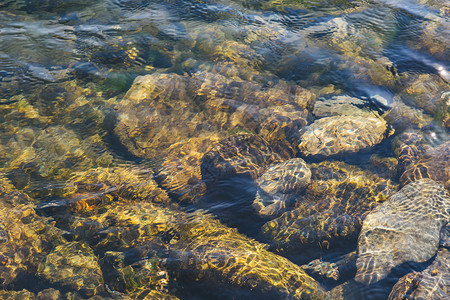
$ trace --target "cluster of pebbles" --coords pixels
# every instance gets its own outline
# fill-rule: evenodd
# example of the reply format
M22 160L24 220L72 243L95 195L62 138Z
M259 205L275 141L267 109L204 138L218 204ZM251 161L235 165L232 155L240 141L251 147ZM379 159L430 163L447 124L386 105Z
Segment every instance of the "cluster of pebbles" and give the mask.
M413 296L436 299L448 297L449 273L448 255L450 210L449 181L449 142L433 147L428 144L420 131L407 131L396 135L392 144L395 157L372 156L367 167L346 163L346 157L366 153L393 135L395 130L378 112L370 109L363 100L343 95L327 99L315 99L306 90L281 82L261 92L261 83L208 72L201 72L188 76L160 73L138 77L124 97L110 107L116 116L114 132L123 145L134 155L154 161L153 167L134 166L115 159L99 135L87 132L83 139L69 126L54 125L23 98L3 108L5 119L21 118L23 126L19 132L6 123L2 124L5 153L18 152L15 157L1 157L5 162L1 188L0 273L2 297L71 299L78 297L161 299L175 299L186 290L185 283L211 283L226 291L241 291L245 297L255 296L295 299L351 298L352 284L367 289L394 276L401 277L392 290L390 299ZM262 225L255 240L221 223L219 218L200 210L188 213L182 207L195 207L226 180L252 181L255 189L248 206ZM18 292L19 282L28 273L53 286L34 294L24 289ZM316 254L351 251L338 260L328 261ZM95 114L92 107L86 106L92 112L78 122L102 122L104 116ZM51 180L56 185L43 192L32 187L41 180ZM429 264L420 270L403 266L408 263ZM36 204L31 197L53 199ZM332 283L323 287L317 279ZM385 176L397 172L397 178Z
M208 288L224 298L293 299L361 299L360 291L373 291L383 284L393 289L382 294L390 299L450 299L450 142L431 143L427 131L433 115L443 106L442 131L449 128L448 93L438 97L433 96L449 86L435 74L399 77L402 86L410 86L403 94L412 103L397 101L384 113L369 101L332 91L332 96L321 97L299 85L262 74L257 63L265 61L249 47L276 41L282 29L261 27L254 37L254 28L243 29L246 44L224 39L225 34L214 27L191 33L190 50L215 62L209 67L196 65L195 72L156 71L136 78L124 96L102 100L106 95L78 87L76 81L69 81L37 91L35 97L15 96L0 106L0 163L0 299L175 299L191 293L190 287ZM364 34L354 34L342 18L335 18L329 47L349 57L351 71L364 74L377 84L390 86L393 76L382 63L353 53ZM204 207L223 185L244 182L252 199L246 199L249 226L258 227L249 234L243 228L234 228ZM131 163L109 148L108 140L121 145L131 157L141 159L143 164ZM138 48L125 51L117 45L115 52L126 55L126 65L132 65L139 55ZM284 53L278 71L290 67L290 56ZM378 149L392 146L393 156L387 156ZM98 63L103 55L93 53L90 59ZM38 289L25 281L32 279L44 288ZM277 2L267 2L267 7L275 7ZM78 64L69 72L76 73ZM46 8L50 1L41 1Z

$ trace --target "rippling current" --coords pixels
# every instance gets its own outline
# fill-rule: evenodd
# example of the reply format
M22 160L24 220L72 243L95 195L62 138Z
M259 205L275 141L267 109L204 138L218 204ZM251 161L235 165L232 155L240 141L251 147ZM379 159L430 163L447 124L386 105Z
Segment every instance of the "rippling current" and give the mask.
M450 59L450 4L442 0L321 1L295 0L165 0L1 0L0 11L0 299L450 299L450 195Z

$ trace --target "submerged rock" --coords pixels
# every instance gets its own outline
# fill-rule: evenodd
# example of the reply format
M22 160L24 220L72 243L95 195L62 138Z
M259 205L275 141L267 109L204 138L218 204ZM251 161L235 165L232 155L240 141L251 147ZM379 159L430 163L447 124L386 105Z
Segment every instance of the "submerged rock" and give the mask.
M202 123L199 118L200 110L194 101L195 97L192 89L194 85L193 79L175 74L154 74L137 77L125 96L117 106L118 119L115 131L122 143L135 155L142 157L152 158L174 143L192 136L196 130L197 126Z
M332 279L336 281L342 279L342 272L345 273L346 269L352 269L349 265L353 265L356 261L356 252L351 252L347 254L340 257L332 262L325 261L320 258L312 261L305 265L300 266L309 273L312 273L313 275L322 277L328 279Z
M9 176L18 187L24 187L31 184L35 180L49 179L58 180L64 180L69 178L73 172L96 166L110 166L114 159L99 135L92 136L82 139L72 130L65 128L67 127L56 125L58 126L50 126L41 130L34 128L23 128L8 138L7 147L12 151L17 151L15 157L5 165L5 169L9 172Z
M439 243L441 229L450 219L450 197L447 191L440 185L430 179L422 179L407 185L381 205L368 214L363 223L358 242L358 252L356 281L366 284L374 283L386 277L394 267L409 261L418 262L425 262L436 254Z
M223 131L229 134L238 131L243 131L259 133L270 141L277 145L284 141L284 136L291 142L297 130L307 123L308 113L307 109L313 97L311 93L300 87L283 82L266 86L260 82L244 80L236 76L226 76L217 71L211 72L200 71L189 76L157 73L136 78L131 88L117 106L117 124L115 128L115 132L123 144L134 154L140 157L155 158L167 152L167 148L175 143L208 134L212 134ZM288 147L283 151L292 152L293 145L287 144L282 147ZM275 136L282 133L280 137Z
M410 128L417 128L421 129L429 124L433 121L432 117L426 114L421 110L407 105L400 101L395 101L391 109L384 113L382 117L386 120L388 124L395 128L396 130L401 132Z
M399 163L399 167L398 171L400 176L404 173L406 169L419 160L422 155L429 149L432 148L426 144L422 136L419 133L411 131L413 132L404 132L394 139L393 148L395 156L398 158Z
M104 291L104 287L102 273L96 256L87 244L80 242L73 242L62 245L56 246L51 253L47 255L45 263L40 266L38 270L40 277L47 279L50 283L68 288L73 291L78 292L84 296L94 296Z
M335 116L346 116L373 117L377 118L379 115L375 110L369 109L370 103L367 101L345 95L340 95L327 99L319 98L314 104L314 108L312 112L315 117L320 118Z
M385 121L379 118L367 117L337 116L319 119L310 125L301 130L301 141L298 146L302 154L306 156L314 155L329 156L338 154L353 153L373 147L382 141L386 135L387 125Z
M406 185L417 180L424 178L429 178L441 183L450 191L450 142L447 142L433 149L428 149L420 158L420 159L412 163L406 167L404 172L400 178L400 182L402 185Z
M423 277L423 275L419 272L412 272L402 277L394 286L389 296L388 300L400 300L407 299L406 296L411 294L412 291L416 289Z
M121 290L153 288L151 282L155 283L153 289L170 284L171 278L175 278L179 281L224 284L231 288L244 288L256 293L268 293L277 297L287 297L295 299L322 299L325 293L318 283L306 274L303 270L286 259L266 250L267 246L246 237L235 230L227 227L211 217L198 212L191 214L159 207L149 203L137 203L133 205L116 205L108 208L105 213L74 222L71 229L75 232L83 232L86 239L91 241L93 249L122 252L124 256L110 252L102 261L102 268L116 268L116 274L106 280ZM165 282L156 276L149 281L139 276L151 273L148 264L156 264L155 267L168 271L168 278ZM128 271L131 277L125 278L119 270ZM134 282L127 283L127 279Z
M96 168L80 172L75 172L71 178L62 189L55 194L59 199L40 204L39 209L49 212L54 211L69 211L77 213L93 213L116 201L130 201L137 200L169 205L171 201L166 191L162 190L154 180L150 178L153 171L137 167L125 167Z
M302 128L307 125L310 116L307 109L296 108L295 106L288 104L285 105L273 106L260 110L260 122L257 130L260 136L264 138L271 146L275 151L284 157L295 157L298 151L297 145L299 136L298 131Z
M324 291L317 282L310 277L299 267L284 258L266 250L265 246L240 234L235 230L226 227L208 217L197 215L197 217L191 217L191 221L180 225L179 240L173 250L176 258L177 258L174 271L184 277L188 276L195 280L204 280L208 282L227 282L234 286L240 286L265 295L273 295L273 297L286 297L292 299L322 299L325 295Z
M264 173L256 181L258 188L253 206L259 215L275 217L282 213L291 205L290 201L308 185L311 179L311 171L302 158L295 158L284 162L268 166Z
M263 171L263 167L273 163L282 161L282 158L277 154L273 152L268 143L256 135L246 134L238 134L223 140L211 150L204 155L202 160L201 169L203 179L208 182L214 182L221 178L238 175L249 177L255 180Z
M35 211L31 199L24 194L18 191L6 180L2 177L2 183L0 187L0 284L1 288L7 288L22 276L28 274L32 274L37 268L40 263L45 259L45 255L50 251L53 245L58 245L66 242L62 237L62 232L53 226L48 219L38 216Z
M131 294L133 296L137 296L146 291L155 296L159 293L164 294L169 283L169 277L167 271L161 267L161 259L149 253L146 258L139 258L135 262L132 251L126 252L107 251L100 262L104 271L104 275L105 281L109 283L108 287L116 292ZM167 299L171 299L169 296Z
M407 297L411 299L431 299L435 300L440 299L448 299L450 296L449 285L450 287L450 252L445 248L439 250L432 264L421 272L416 272L410 273L401 278L393 288L389 296L388 300L405 299Z
M206 186L202 178L200 165L204 154L211 150L220 140L220 135L216 134L208 134L175 143L169 147L168 154L162 161L156 172L156 180L169 192L176 196L179 201L195 202L203 196L206 190Z
M335 247L341 243L348 244L348 240L356 240L358 234L365 216L380 203L389 198L397 189L397 185L389 180L381 178L369 172L341 162L330 162L326 161L318 164L311 164L311 181L305 190L304 194L298 197L293 210L286 212L278 218L270 221L262 226L262 235L281 252L290 254L300 253L309 247L315 248L319 246L326 249Z
M400 166L399 172L400 178L400 182L403 186L407 184L423 178L429 178L441 183L450 191L450 166L448 162L450 161L450 142L443 143L439 146L434 148L426 144L421 134L417 132L405 132L397 138L394 144L394 151L399 160Z
M32 300L36 299L36 295L33 293L25 289L24 289L20 291L12 291L0 290L0 299L11 300Z

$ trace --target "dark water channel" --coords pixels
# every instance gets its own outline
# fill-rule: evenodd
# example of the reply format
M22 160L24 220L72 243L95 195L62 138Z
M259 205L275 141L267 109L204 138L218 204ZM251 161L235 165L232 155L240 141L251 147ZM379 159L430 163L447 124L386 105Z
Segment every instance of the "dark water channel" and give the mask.
M0 0L0 299L439 299L450 298L450 224L450 147L450 4L442 0L323 1L189 0Z

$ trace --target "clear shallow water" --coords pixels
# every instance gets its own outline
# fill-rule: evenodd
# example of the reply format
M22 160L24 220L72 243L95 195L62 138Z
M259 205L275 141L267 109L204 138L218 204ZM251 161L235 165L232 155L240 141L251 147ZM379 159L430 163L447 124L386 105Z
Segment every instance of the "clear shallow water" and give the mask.
M261 216L252 204L257 190L257 179L270 162L269 156L248 163L245 157L238 163L251 171L236 175L229 172L209 180L211 170L203 157L220 141L236 134L255 134L268 143L273 152L284 160L301 156L310 167L327 161L347 163L343 169L354 167L395 184L402 183L393 142L404 132L414 130L433 148L448 142L449 114L449 6L443 1L147 1L140 0L66 1L34 1L1 1L0 6L0 126L2 178L27 201L6 200L5 213L18 218L20 232L32 232L27 237L19 236L17 244L8 239L2 250L6 258L11 252L32 253L6 263L1 275L3 290L12 293L24 288L35 294L53 287L64 297L90 297L96 294L102 297L120 297L202 299L296 298L289 283L276 284L280 279L270 272L270 268L295 272L299 266L320 258L328 262L340 262L341 256L355 250L360 223L352 234L344 238L319 238L296 246L295 242L281 245L262 233L263 225L276 216ZM389 127L384 139L368 149L328 157L307 155L296 147L302 141L299 130L321 118L333 115L342 109L331 104L329 111L319 116L318 104L343 95L360 99L359 107L385 120ZM386 279L373 286L358 286L342 295L349 299L370 298L385 299L399 278L414 269L423 270L428 264L403 264ZM353 171L337 179L336 196L352 203L365 195L355 191L364 186L378 186L372 179L353 179ZM340 269L342 275L337 281L308 270L318 285L327 291L352 279L356 271L353 260ZM313 206L312 198L328 203L319 187L310 187L296 195L289 209ZM236 259L251 252L252 240L270 245L254 262ZM333 225L320 230L312 225L318 216L329 216L318 204L317 213L303 216L311 227L310 234L334 229ZM137 76L148 75L149 95L141 97L133 82ZM216 258L221 263L230 259L233 272L204 267ZM27 204L32 211L32 221L8 212L22 209ZM83 261L90 263L66 263L57 259L59 253ZM275 261L282 256L289 258L282 266L263 265L268 260ZM311 181L331 185L318 170ZM46 247L31 246L27 239L39 239ZM218 233L213 217L228 227ZM237 237L228 228L237 228L241 242L234 242ZM14 230L5 223L5 232L12 237ZM10 190L4 190L3 199L13 198ZM287 284L285 289L261 287ZM255 269L255 278L243 271ZM30 277L36 284L22 283ZM194 235L191 225L202 234ZM49 227L60 231L51 235ZM70 269L73 275L60 275ZM75 286L71 281L85 282ZM147 230L159 226L166 229ZM106 214L115 211L117 217Z

